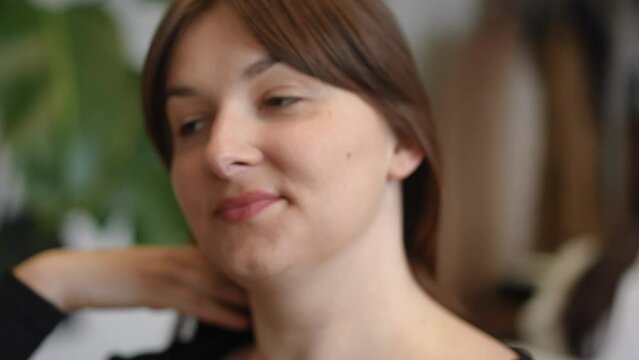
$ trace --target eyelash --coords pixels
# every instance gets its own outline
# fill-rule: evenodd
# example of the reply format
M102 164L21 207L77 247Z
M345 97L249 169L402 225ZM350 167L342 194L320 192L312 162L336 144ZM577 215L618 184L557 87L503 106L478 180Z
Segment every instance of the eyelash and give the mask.
M263 102L262 106L268 108L282 108L293 105L301 100L301 98L292 96L275 96L268 98Z
M301 98L293 96L274 96L269 98L268 98L262 103L262 107L269 109L273 109L284 108L292 105L302 100ZM205 126L203 118L197 117L198 118L193 118L186 121L181 125L178 130L178 134L182 137L187 137L194 134L200 130Z
M179 127L178 132L180 136L185 137L192 135L204 127L204 120L201 118L193 118L185 122Z

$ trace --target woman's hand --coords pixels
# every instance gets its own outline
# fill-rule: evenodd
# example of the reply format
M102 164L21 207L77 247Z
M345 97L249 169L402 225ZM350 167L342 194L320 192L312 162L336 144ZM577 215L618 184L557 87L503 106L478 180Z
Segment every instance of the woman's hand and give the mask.
M20 264L14 271L15 276L40 295L64 312L88 308L120 308L129 307L172 308L184 314L194 316L204 321L235 330L244 330L249 327L247 297L243 290L207 263L198 250L190 247L141 247L119 250L78 251L66 250L51 250L35 256Z

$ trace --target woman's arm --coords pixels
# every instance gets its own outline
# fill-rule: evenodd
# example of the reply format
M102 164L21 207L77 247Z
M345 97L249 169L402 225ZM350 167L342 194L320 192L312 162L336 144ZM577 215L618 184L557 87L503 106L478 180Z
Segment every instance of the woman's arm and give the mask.
M249 324L246 314L241 311L247 307L244 291L224 277L205 261L194 247L140 247L122 250L81 251L53 250L37 255L21 264L10 274L4 276L0 288L0 355L16 351L21 354L30 354L63 317L67 313L86 308L123 308L132 307L173 308L180 312L232 330L246 330ZM15 338L26 340L16 342ZM43 323L33 322L41 319Z

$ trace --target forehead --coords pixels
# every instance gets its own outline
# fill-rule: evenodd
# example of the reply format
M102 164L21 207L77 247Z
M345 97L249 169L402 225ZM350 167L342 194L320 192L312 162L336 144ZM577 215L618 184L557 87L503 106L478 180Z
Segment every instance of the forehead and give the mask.
M168 83L175 82L187 82L205 78L214 79L216 73L231 73L239 70L245 65L263 57L268 53L252 35L238 16L227 6L222 3L217 3L198 16L194 20L183 32L177 40L170 57L168 72Z

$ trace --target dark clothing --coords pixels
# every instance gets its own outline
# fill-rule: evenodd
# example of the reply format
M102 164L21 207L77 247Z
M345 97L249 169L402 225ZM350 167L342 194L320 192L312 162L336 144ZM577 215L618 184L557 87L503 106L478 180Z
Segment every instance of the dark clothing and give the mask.
M44 300L10 274L0 275L0 358L10 360L27 359L43 340L65 316L53 306Z
M512 348L519 356L519 358L514 360L534 360L534 359L531 354L527 351L523 349L517 348Z
M65 315L18 280L10 272L0 276L0 358L6 360L24 360L28 358L51 331L64 319ZM204 360L221 359L235 350L252 343L254 339L251 332L237 333L199 323L196 333L193 339L183 342L177 339L164 351L159 353L142 355L126 358L115 356L110 360ZM520 356L514 360L532 360L531 356L522 350L514 349Z

